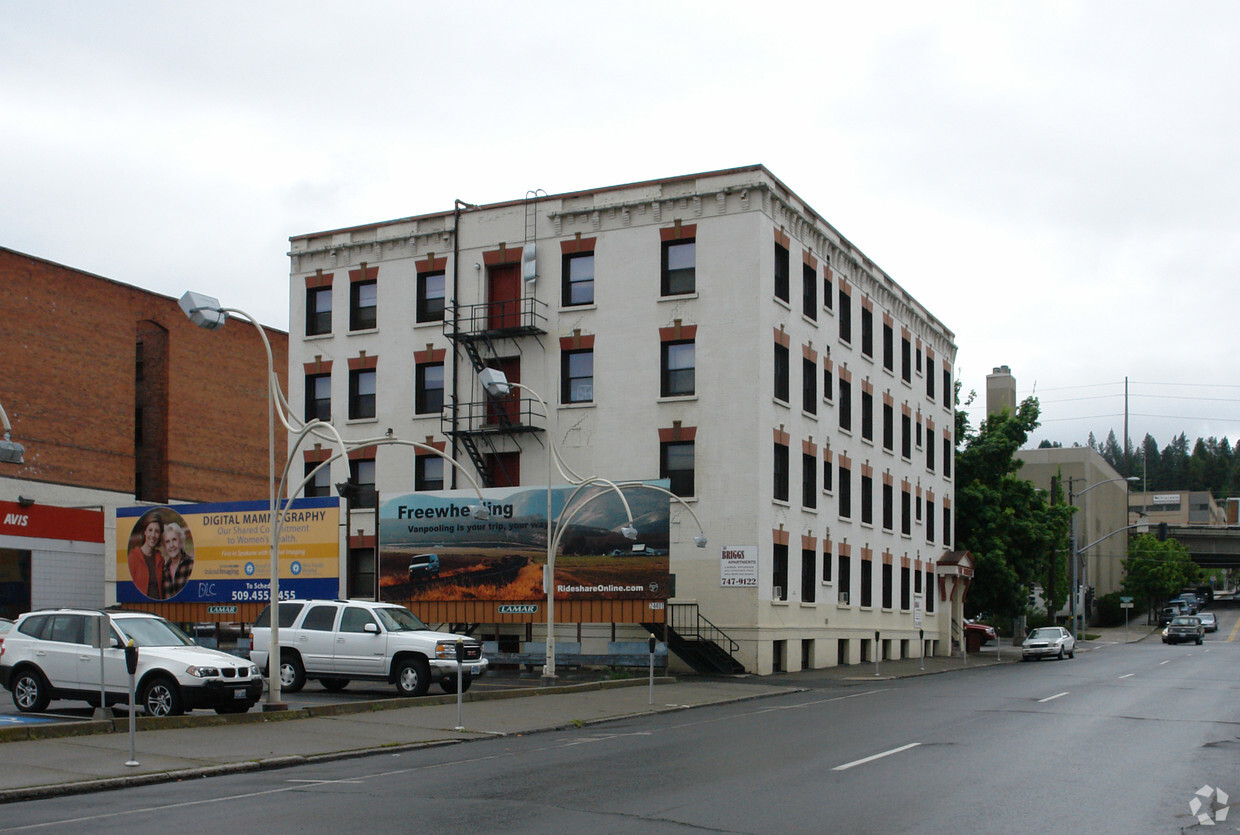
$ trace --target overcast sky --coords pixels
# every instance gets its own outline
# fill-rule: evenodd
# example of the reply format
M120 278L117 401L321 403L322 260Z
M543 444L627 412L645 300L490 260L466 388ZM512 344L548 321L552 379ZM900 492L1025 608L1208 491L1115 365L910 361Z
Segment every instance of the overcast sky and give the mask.
M1234 2L749 2L318 2L0 2L0 245L172 296L193 287L287 329L289 236L452 208L454 197L481 204L520 198L533 188L553 193L763 163L956 333L958 378L984 402L985 377L995 365L1010 364L1022 398L1035 390L1043 403L1043 437L1069 444L1123 430L1123 380L1130 379L1130 434L1137 443L1148 432L1164 447L1175 434L1240 438L1237 304L1240 294L1240 5Z

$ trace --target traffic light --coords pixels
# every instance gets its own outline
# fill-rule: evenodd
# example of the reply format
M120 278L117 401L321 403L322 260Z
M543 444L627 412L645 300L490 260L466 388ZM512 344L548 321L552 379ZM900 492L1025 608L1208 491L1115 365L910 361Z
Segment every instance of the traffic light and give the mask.
M1156 534L1158 541L1166 541L1168 537L1168 524L1162 521L1158 526Z

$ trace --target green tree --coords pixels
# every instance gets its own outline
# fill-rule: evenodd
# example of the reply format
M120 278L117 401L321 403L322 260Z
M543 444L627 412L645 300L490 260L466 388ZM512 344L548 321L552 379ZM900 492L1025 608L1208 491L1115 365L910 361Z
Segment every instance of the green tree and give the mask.
M1174 595L1184 588L1199 583L1202 575L1201 569L1192 560L1188 550L1174 539L1160 541L1152 534L1141 534L1129 539L1128 556L1124 561L1124 574L1123 587L1125 592L1144 601L1147 608L1152 609L1157 603Z
M1014 456L1038 425L1039 407L1037 399L1028 397L1012 412L1007 410L985 418L974 432L964 409L956 411L956 548L970 551L975 561L975 573L966 603L968 612L989 611L1001 616L1014 616L1024 611L1029 591L1034 585L1046 585L1052 567L1068 549L1071 507L1049 503L1047 496L1018 474L1021 464Z

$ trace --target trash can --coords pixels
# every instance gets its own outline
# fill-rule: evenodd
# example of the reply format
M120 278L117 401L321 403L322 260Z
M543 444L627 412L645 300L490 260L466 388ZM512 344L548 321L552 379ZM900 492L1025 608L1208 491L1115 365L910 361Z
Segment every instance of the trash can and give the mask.
M976 653L980 651L982 644L982 636L979 631L971 630L966 630L965 641L966 651L970 653Z

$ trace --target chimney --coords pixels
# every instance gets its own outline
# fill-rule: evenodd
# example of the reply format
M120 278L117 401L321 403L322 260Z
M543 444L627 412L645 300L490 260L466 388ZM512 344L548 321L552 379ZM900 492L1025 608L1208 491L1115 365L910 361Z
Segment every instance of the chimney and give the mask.
M1009 366L1004 365L994 368L992 373L986 377L986 409L987 417L1004 410L1015 413L1016 403L1016 385L1015 380L1011 373Z

